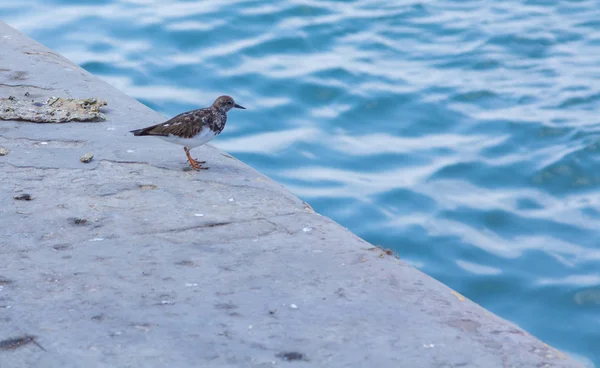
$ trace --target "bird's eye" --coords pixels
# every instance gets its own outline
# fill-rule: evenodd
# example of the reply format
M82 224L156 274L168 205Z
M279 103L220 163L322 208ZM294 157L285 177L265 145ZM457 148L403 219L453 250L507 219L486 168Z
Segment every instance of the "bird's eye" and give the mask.
M226 102L230 105L232 104L232 101L230 101Z

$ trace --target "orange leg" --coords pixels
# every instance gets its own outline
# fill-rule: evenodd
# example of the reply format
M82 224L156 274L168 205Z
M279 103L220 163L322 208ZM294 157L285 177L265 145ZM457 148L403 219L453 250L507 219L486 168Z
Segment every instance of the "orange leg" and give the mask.
M201 165L207 162L205 161L199 161L191 157L189 150L187 147L184 147L184 152L185 150L186 155L191 166L194 170L198 170L203 169L201 170L206 170L209 168L207 167L202 167Z

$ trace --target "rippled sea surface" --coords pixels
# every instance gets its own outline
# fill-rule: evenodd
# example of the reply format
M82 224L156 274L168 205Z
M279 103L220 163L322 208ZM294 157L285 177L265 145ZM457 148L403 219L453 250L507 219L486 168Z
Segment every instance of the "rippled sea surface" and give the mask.
M181 1L171 0L0 0L0 18L167 116L210 104L216 95L228 93L249 110L231 112L227 129L213 143L283 184L322 212L371 242L398 252L404 259L491 310L592 366L600 360L600 2L572 0L505 1L295 0L280 1L240 0Z

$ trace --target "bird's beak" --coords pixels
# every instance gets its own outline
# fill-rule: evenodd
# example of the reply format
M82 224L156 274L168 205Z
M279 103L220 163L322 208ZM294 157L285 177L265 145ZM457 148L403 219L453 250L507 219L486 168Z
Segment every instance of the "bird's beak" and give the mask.
M246 109L246 108L240 105L236 104L234 104L234 107L240 109Z

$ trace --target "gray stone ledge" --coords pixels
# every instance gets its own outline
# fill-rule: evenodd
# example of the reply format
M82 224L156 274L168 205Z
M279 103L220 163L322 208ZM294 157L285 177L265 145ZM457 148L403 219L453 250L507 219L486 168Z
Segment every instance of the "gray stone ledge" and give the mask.
M0 97L23 94L38 98L53 96L80 98L96 97L107 100L106 122L52 124L0 121L0 145L11 152L0 158L0 258L0 340L28 334L36 336L44 351L32 344L9 350L0 350L0 367L268 367L275 366L352 367L579 367L578 363L398 259L369 244L326 217L320 215L286 189L237 160L209 145L194 150L194 155L208 161L210 171L186 172L183 150L157 140L133 138L127 130L159 122L165 118L65 59L0 22ZM78 159L89 151L95 159L86 165ZM26 192L34 199L20 202L12 198Z

